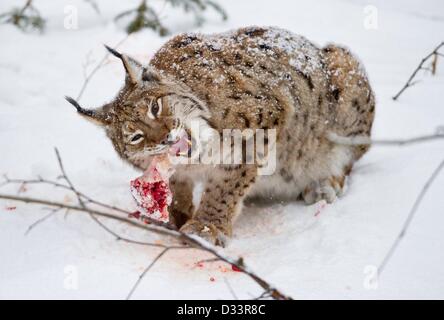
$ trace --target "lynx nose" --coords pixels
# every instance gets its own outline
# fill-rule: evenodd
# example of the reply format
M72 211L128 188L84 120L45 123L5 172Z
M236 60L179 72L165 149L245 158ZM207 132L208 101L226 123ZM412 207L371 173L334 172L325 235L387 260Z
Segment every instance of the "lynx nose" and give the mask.
M176 141L176 140L171 133L168 133L166 137L161 141L161 144L166 145L173 145Z

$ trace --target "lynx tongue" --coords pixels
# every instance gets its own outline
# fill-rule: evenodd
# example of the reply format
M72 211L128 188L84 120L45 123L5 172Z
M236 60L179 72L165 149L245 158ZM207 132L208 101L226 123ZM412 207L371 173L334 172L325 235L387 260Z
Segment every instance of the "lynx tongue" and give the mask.
M179 140L177 142L170 146L169 150L169 154L173 156L184 156L188 155L188 152L190 148L190 144L187 133L183 131L180 136Z

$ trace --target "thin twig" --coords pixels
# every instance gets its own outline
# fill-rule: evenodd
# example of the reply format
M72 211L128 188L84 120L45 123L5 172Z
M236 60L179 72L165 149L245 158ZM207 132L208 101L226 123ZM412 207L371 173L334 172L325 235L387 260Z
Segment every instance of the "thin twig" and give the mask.
M136 282L133 286L126 298L126 300L130 300L135 291L138 287L142 281L145 276L152 267L171 249L169 248L164 248L154 259L144 270L139 276Z
M84 81L78 94L76 100L79 101L81 97L82 97L85 90L93 76L102 68L106 61L109 55L109 54L108 50L107 52L92 71L84 78ZM129 38L130 34L127 34L124 38L119 41L113 48L114 49L118 48L121 45Z
M81 207L85 209L89 209L88 208L83 198L83 194L78 191L74 186L72 182L67 175L66 171L63 164L60 154L57 148L55 148L55 151L59 167L62 173L61 178L65 180L68 184L70 190L75 193L76 196ZM157 247L164 247L164 245L157 244L148 242L134 241L136 240L129 239L118 234L109 228L96 217L95 217L93 213L89 213L90 218L103 229L112 235L118 240L124 241L128 243L143 245ZM88 197L88 201L95 204L95 201Z
M19 17L23 16L26 10L32 6L32 4L33 0L27 0L25 4L22 8L20 8L16 16ZM11 17L9 22L11 22L11 21L13 17Z
M235 292L232 287L227 278L224 277L224 279L223 277L224 281L226 284L231 294L235 300L238 300L238 298Z
M221 260L218 258L212 258L208 259L204 259L200 260L195 263L197 265L204 263L209 263L218 262Z
M57 158L58 164L62 174L61 178L65 180L68 184L69 188L74 192L77 197L80 204L80 205L86 209L86 207L82 198L80 194L76 189L67 175L59 152L57 148L54 148L55 153Z
M89 203L124 214L130 216L131 214L130 212L115 206L108 205L101 202L93 199L85 194L81 192L72 190L69 186L51 180L40 178L31 180L19 179L11 179L5 175L5 183L2 184L2 186L6 185L10 183L21 184L47 184L56 187L75 192L82 198L84 199L84 203ZM163 245L155 244L147 242L138 241L130 239L118 234L110 229L96 217L92 216L94 221L109 233L114 236L118 240L134 244L159 247L164 247Z
M10 200L33 204L37 204L68 209L78 212L87 212L101 217L119 221L138 228L162 235L170 236L187 243L192 247L208 252L221 260L235 267L241 272L248 276L265 290L269 291L274 299L285 300L291 299L291 297L284 295L281 291L274 287L250 270L243 264L242 259L235 259L225 256L219 252L217 248L203 240L189 235L176 230L170 229L166 227L154 226L144 224L106 212L88 208L86 209L79 206L65 204L58 202L39 199L35 198L0 194L0 199ZM179 246L173 248L184 248Z
M209 253L232 266L234 266L241 272L248 276L260 286L271 293L274 299L285 300L291 299L291 297L285 295L279 290L271 285L246 267L241 259L235 259L225 256L219 252L219 249L205 241L173 229L163 226L157 226L142 224L133 220L115 215L110 213L88 208L86 209L80 206L70 205L59 202L39 199L30 197L16 196L4 194L0 194L0 199L16 201L32 204L37 204L68 209L75 212L87 212L101 217L110 219L125 223L134 227L161 235L170 236L187 243L192 247ZM182 248L184 247L177 246L176 248Z
M35 221L35 222L28 226L28 227L24 234L25 236L29 234L36 226L45 221L49 218L51 217L61 210L61 208L53 208L50 213Z
M170 224L161 222L145 216L143 223L127 218L131 213L127 211L120 209L120 213L124 213L127 217L122 217L111 213L91 208L86 205L82 193L76 189L66 173L60 154L56 148L57 158L62 175L60 177L69 184L65 187L74 193L79 198L79 206L73 205L69 205L64 203L28 197L0 194L0 199L12 200L35 204L45 205L57 208L62 208L78 212L85 212L93 216L116 220L138 228L162 235L169 236L185 242L192 247L201 250L208 252L217 258L235 267L241 272L248 276L266 291L269 292L274 299L291 299L291 297L285 295L279 290L272 286L266 281L247 268L244 264L242 258L233 259L222 254L218 248L199 238L187 234L180 231L174 226ZM180 249L185 248L182 246L171 246L157 245L166 249ZM44 181L44 178L38 177L38 181ZM91 202L100 205L91 198ZM108 210L110 206L105 205ZM146 223L150 223L148 226Z
M356 136L348 137L340 136L334 133L329 133L327 137L329 140L335 143L345 145L361 145L384 146L404 146L444 139L444 133L438 133L431 135L418 136L416 137L405 139L390 139L382 140L372 139L367 136Z
M266 291L265 290L262 294L252 300L262 300L271 298L270 292Z
M82 207L88 203L94 204L102 207L123 213L127 214L127 211L116 207L105 204L95 200L74 188L72 184L67 186L67 185L40 177L36 179L29 180L21 179L11 179L5 175L4 176L5 182L0 187L10 183L14 183L22 185L33 184L46 184L74 192L78 198L80 203ZM166 247L163 245L153 243L141 241L133 240L118 234L112 230L108 227L96 217L91 213L90 216L94 222L98 224L102 228L116 238L116 240L125 242L133 244L149 246L156 247ZM61 159L57 149L56 150L57 158L59 162L59 166L62 172L61 178L63 178L66 182L66 172L64 173L63 163L61 163ZM43 219L43 221L37 221L38 223L36 225L42 222L47 219ZM36 226L32 226L33 229Z
M434 181L444 167L444 159L433 172L423 187L421 191L415 201L401 229L396 239L385 256L378 269L378 275L380 276L402 240L406 233L414 216L418 209L424 197L428 191Z
M407 88L413 86L412 82L415 77L420 70L425 68L423 66L425 62L433 56L438 54L438 50L443 46L444 46L444 42L441 42L432 52L423 58L418 66L411 75L406 83L401 89L394 97L393 95L393 100L397 100L399 97Z
M4 175L5 182L0 185L2 187L10 183L27 185L32 184L45 184L70 191L73 190L68 186L55 181L50 180L39 177L36 179L32 179L28 180L24 179L12 179ZM127 211L121 208L114 206L109 205L99 201L93 199L87 195L77 190L78 193L84 200L86 202L92 203L111 210L123 213L127 213Z
M131 219L122 217L106 212L94 209L88 208L84 208L79 206L71 205L60 202L41 199L29 197L17 196L4 194L0 194L0 199L10 200L15 201L22 202L30 204L36 204L66 209L77 212L84 212L93 214L101 217L119 221L140 229L142 229L162 235L171 236L175 237L176 235L173 231L168 229L144 224Z

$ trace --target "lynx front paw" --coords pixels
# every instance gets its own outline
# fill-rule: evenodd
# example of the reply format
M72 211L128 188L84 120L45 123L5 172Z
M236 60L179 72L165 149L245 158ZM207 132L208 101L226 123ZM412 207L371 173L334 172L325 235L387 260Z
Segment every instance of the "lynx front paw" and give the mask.
M180 231L184 232L184 233L196 235L213 244L218 245L224 247L226 242L226 236L216 228L213 224L209 223L204 223L197 220L190 220L181 227Z

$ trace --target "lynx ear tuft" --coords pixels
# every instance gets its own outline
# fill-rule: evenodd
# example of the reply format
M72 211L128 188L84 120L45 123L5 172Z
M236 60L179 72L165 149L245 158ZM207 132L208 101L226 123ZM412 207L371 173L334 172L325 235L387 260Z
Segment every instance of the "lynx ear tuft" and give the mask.
M65 96L65 99L72 105L76 108L77 112L78 112L83 115L91 117L95 117L93 116L95 115L93 110L89 110L82 108L78 102L74 99L68 96Z
M106 45L104 45L105 47L109 52L110 53L116 57L120 59L122 59L122 54L119 53L119 52L112 48Z
M65 96L65 99L72 105L76 108L77 112L81 115L86 119L98 125L102 126L108 124L109 120L104 114L101 110L102 109L96 110L84 109L76 100L68 96Z
M104 45L107 50L113 55L121 60L123 64L126 71L127 79L128 82L129 80L132 84L136 84L141 81L142 75L144 69L142 65L134 59L124 54L119 53L119 52L112 48L106 45Z

